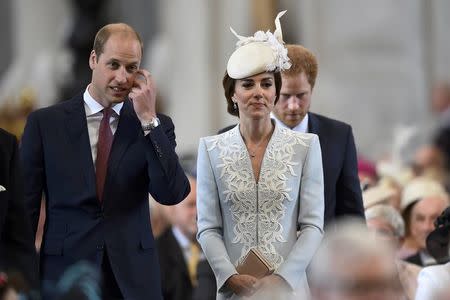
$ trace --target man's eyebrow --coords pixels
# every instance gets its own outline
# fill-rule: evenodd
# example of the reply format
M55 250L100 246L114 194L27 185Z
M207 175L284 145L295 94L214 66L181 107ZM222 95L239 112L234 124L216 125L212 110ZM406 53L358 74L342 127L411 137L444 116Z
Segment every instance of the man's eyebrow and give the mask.
M113 57L109 59L108 62L114 61L117 62L121 62L121 60L117 58ZM134 63L139 63L139 60L135 60L137 61L133 61L129 62L129 64Z
M115 62L119 62L119 60L115 58L110 58L111 59L107 60L107 63Z

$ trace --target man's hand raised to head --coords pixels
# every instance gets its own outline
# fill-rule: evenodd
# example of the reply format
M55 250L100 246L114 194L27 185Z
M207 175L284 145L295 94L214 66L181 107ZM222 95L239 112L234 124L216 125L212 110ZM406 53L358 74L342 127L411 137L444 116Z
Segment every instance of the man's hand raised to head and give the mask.
M154 81L151 75L148 71L140 68L137 72L135 81L133 86L128 96L132 102L135 111L141 123L147 123L153 119L156 115L156 110L155 106L156 102L156 86Z

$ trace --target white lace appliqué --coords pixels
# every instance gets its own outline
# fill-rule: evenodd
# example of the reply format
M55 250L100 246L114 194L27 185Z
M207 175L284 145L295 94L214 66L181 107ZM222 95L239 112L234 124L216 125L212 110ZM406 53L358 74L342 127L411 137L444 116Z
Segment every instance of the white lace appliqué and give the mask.
M309 138L280 127L281 134L274 132L265 154L262 164L258 184L255 181L249 157L242 139L239 135L239 131L234 129L212 140L208 152L217 147L219 154L219 159L223 162L216 167L220 170L220 179L224 181L226 188L223 192L225 197L225 202L231 202L230 209L234 225L233 230L235 235L231 243L242 243L240 258L235 262L236 266L245 256L251 247L257 247L264 256L277 268L284 260L275 248L274 243L282 243L286 241L283 235L283 227L280 222L284 217L286 208L285 201L293 201L290 195L291 188L287 183L289 176L299 176L294 169L298 163L293 160L295 152L295 145L299 144L309 146L304 140Z

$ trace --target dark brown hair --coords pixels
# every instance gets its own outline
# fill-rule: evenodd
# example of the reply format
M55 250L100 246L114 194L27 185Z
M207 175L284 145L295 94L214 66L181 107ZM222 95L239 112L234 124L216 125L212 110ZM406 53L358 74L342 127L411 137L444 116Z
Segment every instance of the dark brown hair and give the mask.
M141 51L141 56L143 53L143 45L142 40L139 34L130 26L124 23L115 23L106 25L99 30L96 34L94 41L93 48L96 54L97 61L104 50L104 46L112 34L120 33L125 34L133 34L136 38L136 40L140 43Z
M228 74L226 70L222 82L224 90L224 94L227 102L227 111L232 115L240 117L239 116L239 110L234 108L234 103L232 99L233 94L234 96L236 79L231 78ZM276 104L279 98L280 94L281 87L282 81L280 72L273 72L275 85L276 94L275 103Z

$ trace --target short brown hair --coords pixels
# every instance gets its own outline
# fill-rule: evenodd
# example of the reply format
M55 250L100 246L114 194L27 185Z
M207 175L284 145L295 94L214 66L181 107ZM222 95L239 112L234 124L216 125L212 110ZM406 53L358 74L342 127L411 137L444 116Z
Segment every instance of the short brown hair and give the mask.
M231 78L228 74L226 70L222 81L224 90L224 94L226 98L227 104L227 111L232 115L240 117L239 116L239 110L234 108L234 103L232 99L232 97L235 91L235 87L236 79ZM273 72L276 92L275 105L279 99L281 87L282 81L280 72Z
M294 76L304 72L312 89L314 87L318 72L318 64L317 60L315 56L311 51L304 47L300 45L287 45L286 47L288 51L288 57L290 58L292 65L290 69L283 71L283 75L290 76Z
M112 34L118 33L127 34L131 34L135 35L136 39L140 44L141 50L141 56L143 53L143 43L141 38L139 34L132 27L127 24L123 23L115 23L109 24L104 26L97 32L94 40L93 49L96 53L97 61L104 50L104 46Z

